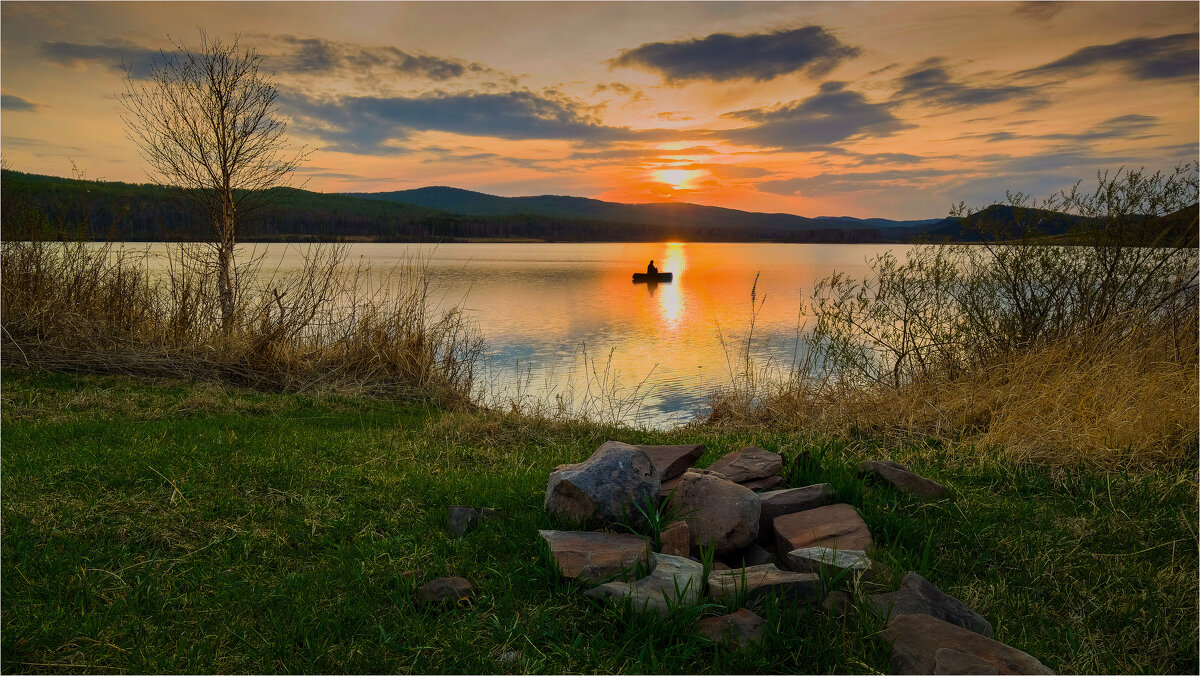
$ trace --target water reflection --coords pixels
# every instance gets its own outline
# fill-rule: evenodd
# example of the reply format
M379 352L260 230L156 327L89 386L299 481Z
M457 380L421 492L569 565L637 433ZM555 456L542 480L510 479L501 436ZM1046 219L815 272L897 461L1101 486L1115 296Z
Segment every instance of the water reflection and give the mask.
M673 273L673 282L665 285L658 297L661 317L665 326L673 330L678 328L681 316L684 312L684 301L683 286L686 282L684 273L687 259L684 245L679 243L668 243L666 252L662 257L663 262L662 271Z

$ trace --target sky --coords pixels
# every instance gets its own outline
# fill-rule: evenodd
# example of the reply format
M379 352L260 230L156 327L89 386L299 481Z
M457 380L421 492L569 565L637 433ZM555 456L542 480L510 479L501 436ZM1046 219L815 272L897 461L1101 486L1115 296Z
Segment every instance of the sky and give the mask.
M507 196L557 194L633 203L673 201L808 216L943 218L955 203L984 207L1018 190L1039 197L1122 167L1164 170L1197 158L1200 121L1200 11L1196 2L525 2L240 2L32 3L0 2L0 149L5 165L24 172L145 183L147 166L127 137L119 101L128 64L135 79L176 40L195 48L200 30L257 51L279 87L278 105L291 145L315 148L295 182L320 192L385 191L444 185Z

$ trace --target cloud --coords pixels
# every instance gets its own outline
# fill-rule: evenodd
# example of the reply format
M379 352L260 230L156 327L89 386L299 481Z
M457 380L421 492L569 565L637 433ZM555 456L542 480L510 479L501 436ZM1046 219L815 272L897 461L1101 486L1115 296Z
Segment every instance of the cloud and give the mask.
M451 57L442 57L419 53L410 53L391 46L365 46L316 38L287 35L260 36L257 42L261 44L266 63L280 73L326 75L343 72L362 75L366 72L382 72L441 82L474 74L497 74L493 70L482 64Z
M0 97L0 109L18 112L31 112L37 110L40 106L15 95L3 94Z
M624 51L609 61L610 66L633 67L661 73L668 83L677 84L696 80L725 81L743 79L766 81L788 73L802 72L815 77L827 73L839 63L860 53L858 48L845 45L822 27L813 25L796 29L745 35L718 33L702 38L672 42L652 42Z
M1012 141L1058 141L1087 142L1112 139L1139 140L1153 138L1159 135L1148 132L1159 124L1159 117L1135 114L1128 114L1107 119L1084 131L1067 133L1033 134L1019 134L1009 131L1001 131L964 135L960 139L980 138L990 143Z
M796 101L772 110L754 109L728 113L724 117L757 123L751 126L725 131L711 132L735 143L788 150L822 150L846 140L867 137L885 137L914 126L898 119L889 110L890 104L869 103L860 93L845 89L845 82L825 82L816 94L801 101Z
M1148 80L1181 78L1194 81L1200 73L1197 56L1200 44L1196 33L1181 33L1155 38L1134 38L1107 45L1094 45L1083 48L1063 58L1017 74L1026 77L1085 75L1104 67L1113 67L1133 78Z
M954 170L916 169L914 170L892 170L871 172L823 173L808 177L764 181L757 183L757 188L763 192L788 196L799 195L812 196L864 192L875 192L887 189L892 190L903 188L926 189L930 179L955 174Z
M404 141L414 132L439 131L471 136L501 138L511 140L554 139L591 143L631 139L639 134L628 129L605 126L589 114L585 106L565 98L545 96L526 90L501 93L453 93L438 92L416 97L348 97L314 100L295 92L280 96L281 109L295 118L297 126L331 143L326 149L359 154L395 154L401 150L388 142Z
M949 108L968 108L1025 98L1029 107L1039 107L1049 103L1039 97L1037 88L1026 86L975 86L953 80L943 58L938 57L929 59L894 80L898 98Z
M160 51L146 48L125 40L110 40L100 44L86 44L67 42L44 42L39 47L39 52L48 60L70 67L76 67L90 63L96 63L114 70L119 70L126 65L131 68L131 75L135 78L144 78L156 62L161 62L164 55Z
M1066 6L1067 2L1041 1L1035 1L1031 2L1020 2L1012 12L1017 15L1040 21L1048 21L1061 12Z

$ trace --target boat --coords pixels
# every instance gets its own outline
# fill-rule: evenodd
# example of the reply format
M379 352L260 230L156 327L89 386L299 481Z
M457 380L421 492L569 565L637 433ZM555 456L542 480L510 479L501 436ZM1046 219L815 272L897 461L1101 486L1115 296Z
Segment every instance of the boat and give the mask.
M656 273L633 273L632 279L633 283L664 283L673 281L673 273L667 272L660 272Z

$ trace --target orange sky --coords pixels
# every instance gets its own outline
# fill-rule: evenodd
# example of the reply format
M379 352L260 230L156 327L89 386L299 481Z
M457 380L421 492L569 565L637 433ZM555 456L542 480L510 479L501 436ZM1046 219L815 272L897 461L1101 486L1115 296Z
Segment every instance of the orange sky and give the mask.
M299 177L310 190L379 191L443 184L501 195L565 194L628 202L677 201L814 216L929 218L944 216L953 202L981 205L1003 198L1005 189L1042 195L1119 166L1165 168L1197 157L1198 88L1196 3L217 3L4 3L0 6L0 149L8 167L30 172L70 176L73 164L91 179L145 181L144 164L124 135L116 93L123 90L121 62L137 67L169 45L167 34L195 45L197 26L260 51L275 74L291 141L318 148Z

